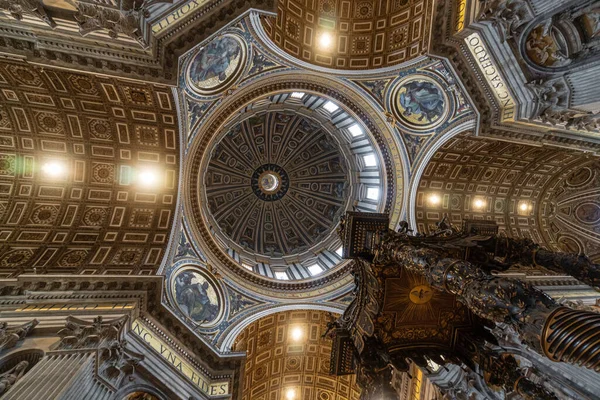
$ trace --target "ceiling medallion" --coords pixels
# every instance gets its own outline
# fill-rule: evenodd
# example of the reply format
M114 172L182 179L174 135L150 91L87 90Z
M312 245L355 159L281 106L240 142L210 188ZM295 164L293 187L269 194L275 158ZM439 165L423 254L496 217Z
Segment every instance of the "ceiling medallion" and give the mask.
M289 177L283 168L274 164L265 164L255 170L251 178L251 183L252 189L258 198L264 201L273 201L280 200L287 193L289 186Z
M418 285L410 290L409 297L410 301L415 304L424 304L430 301L433 295L433 290L427 285Z
M208 273L195 266L185 266L171 276L170 294L173 302L185 317L202 327L212 327L218 324L223 317L224 309L224 296L214 278Z
M447 95L440 85L434 80L428 77L419 75L420 76L411 76L399 83L393 91L392 96L392 110L395 117L405 125L417 131L429 130L441 124L445 120L449 110L449 103Z
M209 95L221 92L231 85L240 75L246 63L247 53L246 47L240 38L235 35L229 34L216 38L200 50L192 59L187 69L187 79L191 88L197 93L203 95Z

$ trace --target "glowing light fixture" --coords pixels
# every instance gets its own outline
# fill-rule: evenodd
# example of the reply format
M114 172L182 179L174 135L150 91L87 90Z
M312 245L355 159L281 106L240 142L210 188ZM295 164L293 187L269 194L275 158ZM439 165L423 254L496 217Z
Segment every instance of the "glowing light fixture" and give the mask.
M137 180L140 185L148 187L154 186L158 181L158 176L156 172L156 171L150 169L146 169L138 172L137 176Z
M322 32L318 40L319 46L321 49L326 50L331 48L333 44L333 36L331 33L327 32Z
M56 161L50 161L42 165L42 170L46 176L53 178L57 178L63 176L66 172L66 167L62 162Z
M318 264L314 264L310 266L309 265L308 269L312 277L313 276L317 275L323 272L323 270Z
M481 209L485 207L486 204L484 200L480 199L475 199L473 203L473 207L477 209Z
M296 327L292 329L290 335L292 340L297 341L298 341L302 338L303 334L303 332L302 328L298 327Z
M363 157L365 164L365 166L370 167L376 166L377 164L376 160L375 155L371 153L364 156Z
M291 388L289 389L287 389L285 396L286 400L295 400L296 398L296 390Z
M332 113L339 109L339 107L334 103L330 101L327 101L323 106L328 112Z
M359 125L357 124L353 124L349 129L350 132L353 137L355 137L363 135L363 131Z
M305 95L305 93L301 92L293 92L291 95L292 98L298 99L302 99Z
M532 209L532 205L528 202L524 201L519 204L519 210L524 213L529 211Z
M369 187L368 189L367 187L367 192L366 197L369 199L374 200L378 200L379 198L379 188L377 188Z
M428 200L429 204L434 205L439 205L441 202L441 198L439 195L435 194L432 194L428 196Z

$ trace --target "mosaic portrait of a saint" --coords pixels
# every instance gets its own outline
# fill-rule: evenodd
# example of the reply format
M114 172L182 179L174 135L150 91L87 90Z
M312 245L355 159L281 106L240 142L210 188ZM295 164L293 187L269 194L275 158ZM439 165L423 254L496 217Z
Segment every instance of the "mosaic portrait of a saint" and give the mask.
M174 293L176 301L179 307L184 314L191 319L200 324L210 324L218 317L220 309L220 302L216 291L213 285L203 276L196 272L187 270L178 274L175 279L174 286Z
M200 51L192 61L189 70L189 77L192 84L201 90L213 90L227 83L236 73L241 66L242 56L242 47L239 41L230 35L215 39L211 42Z
M424 127L435 124L443 118L446 106L445 97L440 87L434 83L427 80L413 80L402 85L397 93L397 108L401 118L410 124L420 127Z

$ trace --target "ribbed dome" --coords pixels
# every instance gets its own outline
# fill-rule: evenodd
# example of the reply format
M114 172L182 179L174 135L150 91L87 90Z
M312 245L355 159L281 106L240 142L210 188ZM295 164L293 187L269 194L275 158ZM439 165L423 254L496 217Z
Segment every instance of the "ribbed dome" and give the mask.
M243 252L268 258L277 258L299 254L310 249L331 233L339 217L347 207L347 186L350 181L347 162L336 140L317 122L298 114L281 111L264 111L250 116L234 124L214 148L206 174L206 194L209 210L219 227L213 227L225 242Z

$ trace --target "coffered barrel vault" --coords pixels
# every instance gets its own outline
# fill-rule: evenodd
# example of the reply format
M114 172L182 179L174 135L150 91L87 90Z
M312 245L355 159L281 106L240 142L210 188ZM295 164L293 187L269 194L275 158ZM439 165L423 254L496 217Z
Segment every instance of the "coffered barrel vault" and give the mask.
M0 275L11 276L26 271L61 273L93 273L152 274L161 263L170 235L176 202L178 179L178 122L174 99L169 88L32 66L25 64L1 62L0 70ZM140 179L149 171L156 175L157 183L145 187ZM48 166L63 169L57 176L45 170Z
M586 254L596 260L600 257L600 240L597 223L600 218L598 191L599 170L597 162L580 154L550 147L539 147L461 136L450 140L435 153L425 169L419 185L415 212L419 231L426 232L437 229L436 223L447 214L452 223L459 225L466 219L492 220L498 223L501 231L510 236L529 238L553 250Z
M429 47L431 21L433 13L433 0L393 0L375 1L369 0L359 1L331 0L279 0L277 7L277 17L264 17L263 25L270 38L283 50L294 57L324 67L344 69L372 69L395 65L425 54ZM322 38L327 34L327 39Z

